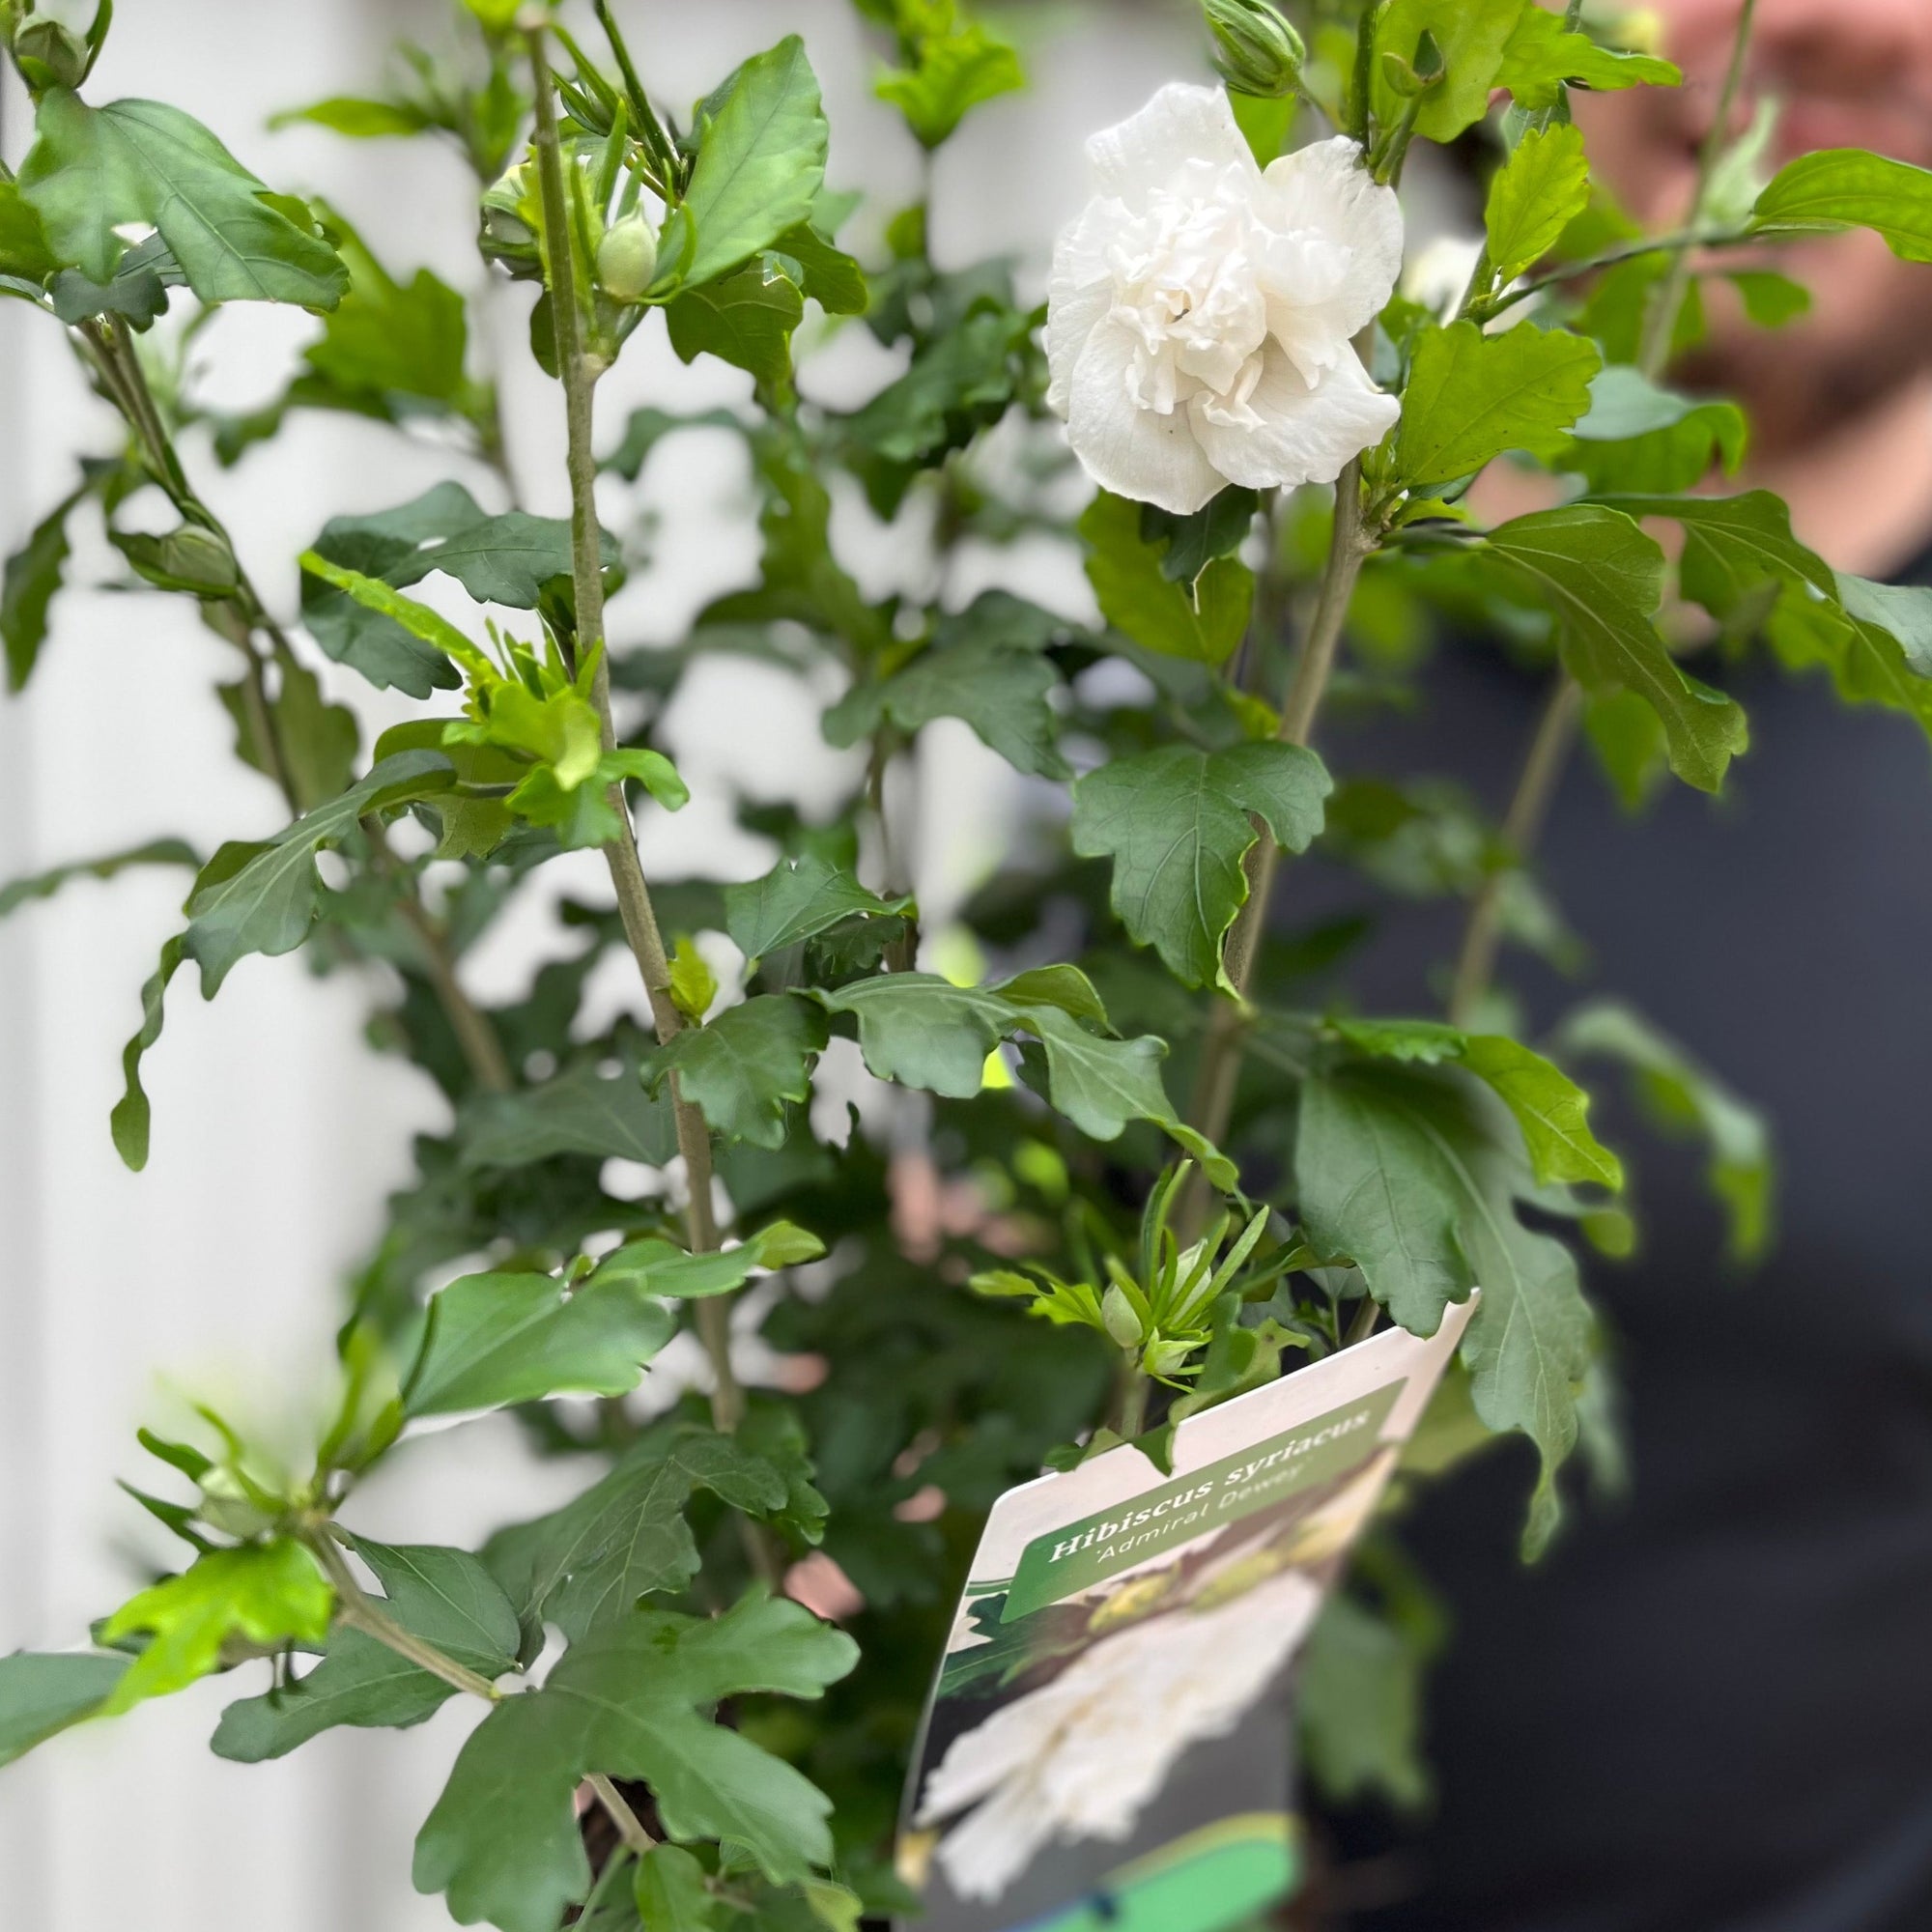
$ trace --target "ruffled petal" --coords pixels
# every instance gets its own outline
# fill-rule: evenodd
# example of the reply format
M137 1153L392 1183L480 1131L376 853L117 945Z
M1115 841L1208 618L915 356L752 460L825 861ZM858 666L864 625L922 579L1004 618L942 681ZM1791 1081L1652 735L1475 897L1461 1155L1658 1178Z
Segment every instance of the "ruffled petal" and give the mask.
M1379 440L1400 414L1398 400L1377 389L1351 349L1311 385L1281 348L1271 341L1264 350L1261 376L1237 420L1213 421L1211 398L1198 398L1188 407L1195 436L1212 469L1232 482L1258 489L1332 482L1350 457Z
M1072 373L1094 328L1106 318L1114 298L1113 284L1103 280L1090 285L1057 292L1050 302L1044 340L1050 378L1045 399L1048 407L1064 418L1068 414Z
M1093 328L1075 360L1067 385L1068 439L1073 451L1095 481L1121 497L1152 503L1174 514L1186 515L1205 506L1226 483L1204 452L1188 410L1178 408L1166 413L1136 407L1127 386L1136 343L1130 330L1108 318Z
M1269 227L1280 232L1312 231L1350 251L1340 285L1321 291L1317 302L1321 327L1343 340L1354 335L1381 310L1392 293L1402 267L1404 225L1399 201L1393 189L1377 184L1362 164L1362 149L1347 136L1338 136L1277 158L1264 172L1263 192L1256 205ZM1294 290L1270 290L1270 296L1293 301Z
M1058 238L1048 283L1048 315L1044 342L1051 378L1046 403L1065 417L1072 368L1092 330L1105 315L1113 299L1113 286L1105 256L1105 244L1125 215L1119 203L1095 197Z
M1215 169L1234 167L1258 180L1260 171L1235 119L1224 89L1172 82L1159 90L1142 110L1124 122L1092 136L1087 153L1103 192L1135 203L1150 191L1170 185L1178 172L1189 161L1205 162Z

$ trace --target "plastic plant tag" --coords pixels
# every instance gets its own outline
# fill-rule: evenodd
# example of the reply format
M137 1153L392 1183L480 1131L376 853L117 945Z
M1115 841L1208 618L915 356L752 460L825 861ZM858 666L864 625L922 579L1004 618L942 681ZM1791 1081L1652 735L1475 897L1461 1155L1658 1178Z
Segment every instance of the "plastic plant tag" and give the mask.
M1426 1340L1393 1329L1179 1424L1169 1476L1130 1445L1008 1492L989 1514L927 1711L900 1824L898 1873L922 1896L921 1932L1218 1932L1291 1893L1295 1884L1290 1669L1473 1312L1473 1297Z

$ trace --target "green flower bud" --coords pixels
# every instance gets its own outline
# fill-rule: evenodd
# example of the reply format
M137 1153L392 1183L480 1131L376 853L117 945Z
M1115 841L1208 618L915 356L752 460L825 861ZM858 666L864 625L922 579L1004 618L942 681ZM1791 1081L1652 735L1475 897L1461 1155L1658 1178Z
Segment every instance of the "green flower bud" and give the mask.
M1144 1352L1142 1360L1145 1371L1152 1376L1172 1376L1184 1365L1193 1350L1193 1344L1179 1341L1155 1341L1151 1343Z
M65 26L45 16L32 15L21 19L12 34L12 50L24 77L36 88L53 85L75 89L86 76L91 57L84 38Z
M1215 43L1214 67L1232 92L1266 98L1283 98L1295 90L1306 50L1294 27L1266 0L1203 0L1204 12Z
M618 301L631 302L640 298L654 278L658 252L656 233L641 215L634 214L618 221L606 233L598 246L596 260L597 281L604 292Z
M542 272L539 234L540 219L533 164L526 160L513 165L482 195L479 244L484 256L504 266L515 279L540 278Z
M196 1514L212 1527L241 1539L250 1538L271 1527L276 1520L250 1497L246 1487L233 1470L217 1465L208 1470L199 1481L203 1498Z
M1107 1289L1101 1302L1102 1321L1109 1336L1123 1350L1139 1346L1145 1331L1141 1319L1121 1287L1117 1283Z

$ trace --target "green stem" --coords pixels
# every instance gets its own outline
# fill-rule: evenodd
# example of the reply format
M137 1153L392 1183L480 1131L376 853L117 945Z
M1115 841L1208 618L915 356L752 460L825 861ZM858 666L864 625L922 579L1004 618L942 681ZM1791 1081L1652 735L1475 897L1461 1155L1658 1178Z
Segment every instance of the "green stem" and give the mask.
M1129 1351L1123 1354L1117 1395L1117 1411L1116 1433L1125 1440L1131 1441L1143 1433L1151 1386L1150 1378L1139 1368L1137 1354Z
M624 1844L640 1857L654 1848L657 1842L608 1776L601 1773L589 1773L585 1778L601 1804L615 1826Z
M1365 1293L1361 1304L1341 1341L1341 1347L1348 1348L1367 1339L1376 1331L1381 1313L1380 1305L1374 1296Z
M501 1694L490 1681L397 1623L380 1604L361 1589L335 1542L331 1525L323 1524L305 1533L302 1540L323 1569L336 1594L338 1618L455 1689L493 1703L500 1701Z
M1474 319L1487 321L1546 289L1654 253L1683 253L1699 248L1739 245L1757 239L1747 229L1710 229L1692 226L1660 237L1644 238L1590 257L1560 266L1487 299L1466 300L1461 312Z

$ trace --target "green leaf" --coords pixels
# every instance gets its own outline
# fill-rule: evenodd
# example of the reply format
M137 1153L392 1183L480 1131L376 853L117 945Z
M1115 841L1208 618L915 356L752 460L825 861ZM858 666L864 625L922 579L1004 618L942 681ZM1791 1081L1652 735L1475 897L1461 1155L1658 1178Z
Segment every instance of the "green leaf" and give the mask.
M59 1732L98 1713L112 1694L130 1666L128 1658L76 1652L43 1654L18 1652L0 1658L0 1767L11 1763Z
M772 871L756 881L726 886L723 891L726 932L752 963L815 936L853 917L905 919L917 910L910 895L887 900L871 893L849 871L815 854L781 860Z
M1350 1595L1337 1594L1326 1603L1309 1637L1297 1675L1297 1715L1302 1754L1322 1796L1331 1804L1348 1804L1379 1794L1406 1810L1427 1803L1432 1787L1422 1741L1423 1695L1428 1663L1440 1639L1439 1628L1428 1624L1420 1631L1369 1610Z
M1640 85L1676 86L1683 80L1681 72L1672 63L1651 55L1617 51L1598 45L1586 33L1566 29L1563 19L1532 1L1524 7L1504 52L1494 84L1510 91L1519 108L1536 112L1555 106L1565 84L1578 84L1595 91L1614 91Z
M62 266L51 249L37 211L22 195L16 182L0 180L0 276L13 276L31 283L43 283Z
M817 1237L788 1222L775 1222L742 1244L717 1251L693 1254L661 1237L649 1236L624 1244L600 1261L586 1287L620 1286L636 1294L683 1299L701 1298L736 1291L760 1270L793 1265L822 1257L825 1249Z
M1682 780L1706 791L1718 790L1731 757L1746 749L1749 738L1744 714L1733 699L1687 675L1670 655L1654 623L1662 590L1663 554L1630 517L1601 505L1576 505L1516 519L1491 532L1486 549L1514 579L1555 615L1564 663L1592 693L1620 688L1634 691L1655 709L1667 734L1670 767Z
M1548 255L1568 224L1589 205L1589 172L1580 132L1573 125L1557 123L1527 133L1491 182L1486 204L1485 220L1490 265L1501 284L1507 284Z
M562 1153L628 1159L662 1168L676 1152L675 1131L668 1100L647 1094L635 1061L620 1061L614 1068L596 1059L584 1061L537 1087L507 1094L478 1094L464 1107L461 1125L462 1162L471 1168L522 1167Z
M759 995L725 1010L704 1027L687 1027L644 1060L644 1077L653 1090L669 1074L676 1073L682 1097L700 1109L712 1130L727 1138L776 1150L787 1136L786 1103L803 1103L810 1097L810 1066L827 1040L824 1021L810 1006L787 995Z
M777 253L797 263L803 273L803 292L831 315L865 314L871 296L861 265L811 223L800 223L780 236L775 245Z
M201 860L191 846L177 838L161 838L95 860L71 862L36 875L15 880L0 888L0 919L31 900L49 898L72 879L84 876L107 880L129 868L156 866L200 867Z
M540 1690L502 1701L469 1739L416 1842L414 1877L418 1890L447 1892L450 1912L462 1923L487 1919L506 1932L554 1932L564 1906L586 1895L591 1878L571 1800L588 1770L650 1784L665 1833L672 1840L729 1839L777 1883L804 1879L832 1857L828 1801L799 1773L711 1717L719 1700L758 1691L814 1698L850 1669L858 1655L852 1640L797 1605L753 1595L715 1620L646 1611L570 1649Z
M696 225L696 249L679 284L690 289L713 281L765 248L809 217L822 184L829 138L818 87L800 38L791 34L771 49L745 62L701 109L694 133L699 151L683 205L685 217ZM675 251L667 246L664 256L674 263Z
M278 1539L215 1550L199 1558L185 1574L167 1578L128 1600L106 1620L100 1632L104 1643L149 1632L153 1636L100 1707L103 1715L119 1714L144 1699L177 1691L216 1668L224 1641L235 1635L265 1646L290 1641L318 1642L327 1635L334 1596L310 1553L291 1538Z
M1748 320L1759 327L1777 328L1809 312L1813 301L1809 291L1802 284L1777 271L1766 270L1727 270L1725 277L1738 292Z
M1825 598L1836 600L1837 582L1828 566L1793 537L1787 506L1770 491L1757 490L1731 497L1616 497L1611 506L1632 516L1671 518L1682 525L1684 539L1678 573L1682 592L1723 623L1760 609L1764 587L1789 583L1811 587Z
M724 1905L707 1890L704 1868L693 1855L674 1845L658 1844L642 1855L638 1863L635 1888L636 1907L644 1932L722 1932Z
M1918 584L1889 584L1844 573L1835 574L1837 599L1846 616L1862 630L1882 630L1894 639L1913 673L1921 678L1932 678L1932 588ZM0 895L0 907L4 907L4 895Z
M1592 494L1620 493L1664 494L1688 490L1701 482L1718 463L1727 474L1734 472L1745 451L1747 425L1737 405L1721 400L1698 401L1656 385L1627 364L1604 367L1591 384L1590 411L1574 426L1575 447L1558 462L1583 475Z
M326 700L318 677L291 657L280 659L278 685L266 706L282 770L300 809L308 810L337 795L351 783L359 745L359 728L353 711ZM273 761L258 738L246 680L217 686L217 696L235 723L237 756L254 769L274 777Z
M1857 149L1832 149L1803 155L1786 163L1759 195L1752 212L1752 230L1766 234L1800 234L1860 226L1875 230L1900 259L1918 263L1932 262L1932 172L1898 159Z
M1627 689L1584 697L1583 729L1600 768L1608 779L1625 811L1634 813L1642 809L1667 776L1667 742L1661 719L1640 696Z
M67 522L73 509L88 493L85 485L61 501L31 532L26 543L7 559L0 581L0 646L4 646L9 691L24 690L47 633L48 613L70 554Z
M883 73L874 86L877 97L898 107L916 138L929 150L944 144L971 109L996 97L1024 88L1026 78L1016 50L976 22L962 22L949 32L922 38L917 46L915 66Z
M304 123L320 126L347 138L365 139L412 135L428 130L436 125L421 108L411 103L335 95L298 108L282 110L271 116L267 125L272 129Z
M1078 529L1090 548L1085 569L1104 616L1119 631L1151 651L1217 667L1227 662L1246 631L1254 591L1253 574L1236 560L1225 556L1208 564L1189 588L1167 578L1160 550L1142 541L1139 506L1102 491L1082 516Z
M1423 97L1414 124L1416 133L1432 141L1446 142L1484 117L1505 55L1524 8L1524 0L1389 0L1377 25L1372 95L1377 119L1384 126L1394 126L1407 103L1395 94L1380 55L1389 52L1413 65L1424 30L1433 36L1443 64L1442 79Z
M683 1591L699 1570L699 1555L684 1513L696 1489L709 1490L737 1511L763 1518L785 1507L789 1487L777 1467L731 1437L694 1424L668 1419L654 1424L625 1450L610 1472L571 1502L544 1517L498 1531L485 1547L484 1559L525 1619L554 1623L575 1641L597 1628L624 1622L646 1595Z
M788 390L792 377L791 336L804 316L804 293L776 256L768 252L731 273L679 295L666 306L666 317L672 348L686 364L705 352L751 373L762 387L781 394Z
M422 1722L455 1693L455 1688L357 1630L337 1624L322 1661L297 1683L227 1706L210 1745L215 1755L251 1764L282 1756L321 1732L338 1726L404 1728ZM523 1637L513 1605L479 1559L459 1549L431 1546L386 1546L357 1538L355 1547L384 1586L383 1608L406 1630L492 1680L513 1667Z
M1177 745L1115 760L1082 777L1075 785L1071 837L1076 854L1113 860L1111 903L1136 943L1153 946L1171 972L1187 985L1227 984L1220 960L1223 938L1249 894L1243 860L1261 837L1258 818L1279 845L1300 853L1320 832L1331 781L1317 754L1295 745L1250 742L1211 753Z
M1146 502L1140 506L1140 533L1145 544L1163 549L1161 571L1170 581L1191 585L1211 561L1234 554L1249 535L1260 504L1259 492L1232 484L1215 496L1203 509L1183 517Z
M327 309L340 299L348 285L347 270L328 243L289 217L284 204L236 160L206 128L171 105L132 99L93 109L65 87L43 92L36 114L36 140L20 168L19 190L39 213L55 253L99 284L109 281L127 245L116 230L128 224L154 224L200 300L265 299Z
M675 1332L675 1318L660 1304L636 1293L623 1281L590 1282L567 1295L553 1276L535 1273L481 1273L452 1282L432 1298L423 1347L404 1391L405 1411L411 1418L485 1410L564 1394L620 1396L635 1388L644 1369Z
M1745 1263L1760 1257L1769 1242L1776 1164L1766 1120L1677 1044L1626 1005L1600 1000L1572 1012L1557 1032L1558 1042L1567 1053L1614 1059L1632 1069L1639 1095L1655 1119L1669 1131L1701 1137L1710 1151L1709 1183L1728 1213L1730 1253Z
M187 902L188 925L181 943L183 952L200 965L204 997L213 997L233 966L248 953L282 954L302 944L317 915L322 885L316 867L316 855L353 831L359 820L445 788L454 777L448 759L434 752L402 752L377 766L365 779L335 799L304 815L266 844L225 843L202 870Z
M885 720L910 734L940 717L959 717L986 744L1019 771L1059 780L1072 775L1057 746L1057 717L1048 699L1063 682L1053 665L1037 652L986 638L930 647L883 683L860 683L823 717L826 742L844 749L875 731Z
M1563 447L1563 434L1590 406L1589 383L1603 363L1595 344L1563 331L1518 327L1488 336L1472 322L1425 330L1417 346L1390 461L1391 480L1409 490L1453 482L1474 472L1507 450L1524 449L1541 456L1554 455Z
M1312 1075L1303 1087L1295 1157L1299 1205L1313 1243L1324 1253L1351 1255L1371 1292L1404 1328L1434 1334L1446 1305L1481 1285L1484 1300L1462 1345L1477 1410L1491 1430L1521 1430L1538 1445L1544 1466L1524 1540L1530 1554L1544 1548L1559 1518L1554 1473L1577 1441L1576 1401L1591 1357L1592 1326L1569 1250L1549 1236L1527 1230L1517 1220L1510 1198L1526 1190L1513 1148L1475 1103L1482 1090L1461 1086L1453 1071L1357 1064Z

